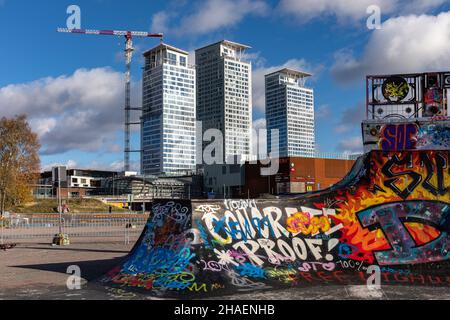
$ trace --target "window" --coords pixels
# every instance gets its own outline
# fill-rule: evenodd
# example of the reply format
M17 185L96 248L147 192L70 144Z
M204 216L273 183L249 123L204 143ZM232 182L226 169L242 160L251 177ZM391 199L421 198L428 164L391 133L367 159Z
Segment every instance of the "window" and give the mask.
M168 56L168 62L171 64L176 64L177 60L177 58L176 54L170 53L169 51Z
M186 57L180 56L180 65L182 66L186 66Z

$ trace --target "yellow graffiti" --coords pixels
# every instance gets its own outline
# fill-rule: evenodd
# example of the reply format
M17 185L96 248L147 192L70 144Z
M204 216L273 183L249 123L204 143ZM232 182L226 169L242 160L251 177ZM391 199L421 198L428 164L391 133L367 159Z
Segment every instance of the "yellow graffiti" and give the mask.
M301 212L298 212L293 215L287 218L287 230L292 233L295 234L301 233L305 235L310 235L310 234L314 235L320 232L327 232L331 227L330 221L327 217L323 216L314 216L312 219L309 214Z
M286 283L291 282L294 277L295 279L296 273L297 275L297 270L293 269L279 269L271 267L267 268L265 273L269 279L277 279L281 281Z
M202 291L207 292L207 288L205 283L204 283L200 286L199 287L197 283L194 283L190 286L188 286L189 291L200 292L198 291L204 290Z
M386 93L391 97L404 97L407 93L409 90L408 84L406 83L397 84L393 83L388 83L386 87Z

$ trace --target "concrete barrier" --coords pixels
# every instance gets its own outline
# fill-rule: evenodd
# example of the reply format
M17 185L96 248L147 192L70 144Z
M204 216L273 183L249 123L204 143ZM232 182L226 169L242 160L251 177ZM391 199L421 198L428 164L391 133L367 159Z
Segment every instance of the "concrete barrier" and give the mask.
M425 150L396 152L372 151L359 159L350 173L342 182L329 189L302 196L292 196L274 200L253 199L245 200L238 199L193 201L159 200L153 204L152 215L135 247L120 265L100 280L103 284L144 291L157 296L181 295L189 297L298 286L337 284L365 284L378 275L382 284L397 284L446 286L450 284L449 268L450 194L450 152Z

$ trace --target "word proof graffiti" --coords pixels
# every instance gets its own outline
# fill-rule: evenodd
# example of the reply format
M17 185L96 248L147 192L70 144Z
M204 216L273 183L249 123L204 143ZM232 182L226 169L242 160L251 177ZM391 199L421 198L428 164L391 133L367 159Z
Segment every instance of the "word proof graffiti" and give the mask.
M102 282L111 286L140 290L161 296L180 295L223 294L283 287L354 283L363 285L374 282L372 270L377 270L377 282L391 284L404 284L449 286L450 181L449 152L440 150L392 151L372 151L361 158L343 182L323 191L305 196L288 196L270 200L239 199L186 201L176 200L158 200L153 203L152 214L140 239L125 261L107 275ZM398 126L394 128L385 128L383 149L413 146L418 130L409 126Z

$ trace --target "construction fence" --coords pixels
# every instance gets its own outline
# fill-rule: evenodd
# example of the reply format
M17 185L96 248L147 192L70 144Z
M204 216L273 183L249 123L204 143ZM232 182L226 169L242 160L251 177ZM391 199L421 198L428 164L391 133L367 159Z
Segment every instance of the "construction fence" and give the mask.
M54 236L61 232L68 235L71 242L90 242L92 241L99 242L123 241L126 243L135 242L140 236L148 218L147 214L63 214L61 218L58 214L39 214L27 215L13 215L0 218L0 244L17 243L51 243Z

